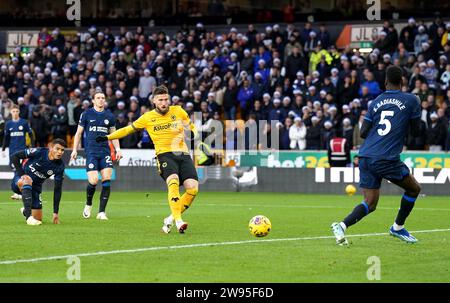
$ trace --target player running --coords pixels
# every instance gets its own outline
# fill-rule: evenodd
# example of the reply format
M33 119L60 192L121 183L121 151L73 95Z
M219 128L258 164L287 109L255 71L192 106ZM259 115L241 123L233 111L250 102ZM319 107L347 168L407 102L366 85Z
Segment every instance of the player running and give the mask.
M51 142L48 148L35 148L22 150L12 155L12 160L15 170L15 175L12 181L11 187L14 192L22 195L23 203L24 207L20 209L26 220L27 225L42 225L42 204L41 199L42 185L44 181L54 175L53 221L54 224L59 224L59 207L62 194L62 186L65 167L62 158L66 145L65 141L61 139L56 139ZM23 166L21 160L25 160Z
M361 128L361 137L366 138L359 152L360 186L363 191L364 199L341 223L333 223L331 227L338 244L343 245L349 244L345 237L345 230L359 221L364 217L375 210L379 199L379 189L383 178L392 182L405 190L401 200L401 205L394 223L390 228L390 234L408 243L414 243L418 240L404 228L404 223L414 206L421 189L418 183L410 173L408 167L399 159L405 137L408 133L409 128L414 136L418 134L420 129L421 109L418 97L409 93L404 93L400 91L402 79L402 70L396 66L390 66L386 72L386 92L377 97L370 105Z
M88 179L88 183L86 193L86 204L83 211L82 216L87 219L91 217L92 201L98 181L98 172L100 172L102 181L102 189L100 197L99 210L96 218L100 220L108 220L105 210L110 196L110 182L112 174L113 160L112 162L110 148L108 142L96 142L96 137L100 135L104 135L115 131L115 117L109 110L105 109L105 95L101 92L96 92L93 97L93 108L88 109L82 113L74 140L73 150L71 154L71 159L77 159L77 149L79 145L84 131L86 132L85 141L86 167ZM117 161L121 159L120 145L118 140L112 140L114 147Z
M28 123L25 119L19 118L20 110L18 106L14 104L11 108L11 115L12 119L6 123L5 128L5 132L2 149L2 156L6 157L5 149L9 145L9 163L10 167L14 170L11 159L12 155L18 151L22 151L27 148L26 143L26 133L28 133L31 140L31 146L34 146L33 133ZM16 200L21 200L22 198L21 194L14 193L10 198Z
M183 234L189 224L182 220L181 214L190 207L198 192L198 176L184 139L184 129L189 128L197 138L198 134L196 128L185 111L179 106L170 106L170 97L167 89L164 85L154 88L153 95L153 102L155 106L154 110L147 112L129 126L122 128L107 136L104 135L97 138L98 142L122 138L134 132L145 128L154 142L159 173L166 183L168 188L168 200L171 211L171 215L164 219L162 230L165 233L169 233L174 222L179 232ZM182 183L186 191L180 198L179 187Z

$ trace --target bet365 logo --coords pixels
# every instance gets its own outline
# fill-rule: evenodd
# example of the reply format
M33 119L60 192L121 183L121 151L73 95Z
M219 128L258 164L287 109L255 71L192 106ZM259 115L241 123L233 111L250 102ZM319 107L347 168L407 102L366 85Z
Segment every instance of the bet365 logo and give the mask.
M80 23L81 17L81 0L66 0L66 4L69 5L70 5L66 12L67 19L70 21L75 21L75 25L77 26L81 26L81 21Z

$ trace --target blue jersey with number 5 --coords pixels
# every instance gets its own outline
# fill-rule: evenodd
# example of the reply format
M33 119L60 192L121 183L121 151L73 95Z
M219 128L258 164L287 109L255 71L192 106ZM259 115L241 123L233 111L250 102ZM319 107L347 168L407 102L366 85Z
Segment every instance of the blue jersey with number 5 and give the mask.
M415 119L421 117L421 108L418 97L414 94L401 92L397 90L392 91L387 91L376 98L370 105L367 113L364 119L372 123L372 127L359 152L359 157L368 157L377 159L394 160L398 160L403 148L405 137L408 132L408 127L411 119Z

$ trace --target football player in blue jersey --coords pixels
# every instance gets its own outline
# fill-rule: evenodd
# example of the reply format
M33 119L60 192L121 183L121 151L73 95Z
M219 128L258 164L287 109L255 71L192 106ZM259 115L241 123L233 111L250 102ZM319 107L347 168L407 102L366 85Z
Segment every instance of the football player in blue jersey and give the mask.
M55 139L50 143L48 148L32 148L19 151L12 155L11 160L15 169L15 175L10 186L14 192L22 195L23 207L21 211L25 218L28 225L42 225L42 203L41 199L42 185L44 181L54 176L53 218L53 224L60 224L59 215L59 207L62 194L62 186L65 166L62 159L66 145L65 141L61 139ZM26 160L22 165L21 160Z
M364 199L342 222L332 224L332 230L336 238L337 243L345 246L348 242L345 237L345 230L359 221L364 217L375 210L379 199L379 189L383 178L404 189L399 211L393 224L389 230L390 234L408 243L414 243L418 240L406 230L404 224L414 206L421 189L419 184L411 174L408 168L400 159L406 135L410 132L415 137L420 131L421 109L419 98L415 94L401 92L402 76L402 69L396 66L389 66L386 71L386 91L371 102L360 131L361 136L365 140L359 152L360 187L362 188Z
M108 220L106 213L106 207L110 194L110 182L112 174L113 162L111 158L111 151L108 142L96 142L96 136L105 136L115 131L115 117L109 110L105 109L105 96L102 92L98 91L93 95L93 107L88 109L82 113L74 140L74 144L71 159L77 159L77 148L85 131L85 142L84 146L86 155L86 166L88 179L86 203L82 215L86 219L91 217L92 201L98 181L98 171L101 175L102 185L102 189L100 197L99 210L98 214L96 218L100 220ZM121 159L122 155L120 149L119 140L111 140L115 150L117 162Z
M27 148L26 143L26 134L28 134L30 138L31 142L31 146L34 146L33 139L33 133L28 123L25 119L20 118L20 108L16 105L11 106L11 115L12 119L7 122L5 126L5 131L2 149L2 156L6 157L5 149L9 145L9 163L10 167L14 170L11 160L12 155L18 151L22 151ZM14 193L10 198L17 200L21 200L22 198L20 194Z

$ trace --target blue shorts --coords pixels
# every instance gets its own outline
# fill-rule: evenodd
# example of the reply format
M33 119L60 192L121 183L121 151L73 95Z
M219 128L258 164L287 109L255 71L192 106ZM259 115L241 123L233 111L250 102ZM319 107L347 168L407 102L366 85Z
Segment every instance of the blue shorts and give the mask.
M408 167L400 160L384 160L362 157L359 159L360 181L360 187L370 189L380 189L382 178L392 181L400 181L410 174Z
M41 188L37 189L34 187L32 187L32 209L42 209L41 190ZM21 195L21 192L17 184L17 183L20 178L18 175L15 175L12 181L11 186L12 191L17 194Z
M89 171L100 171L106 168L113 168L113 162L110 154L87 154L86 157L86 170Z

